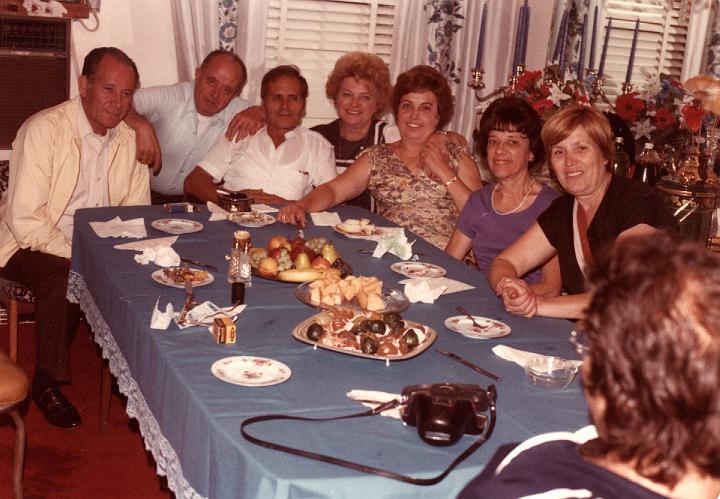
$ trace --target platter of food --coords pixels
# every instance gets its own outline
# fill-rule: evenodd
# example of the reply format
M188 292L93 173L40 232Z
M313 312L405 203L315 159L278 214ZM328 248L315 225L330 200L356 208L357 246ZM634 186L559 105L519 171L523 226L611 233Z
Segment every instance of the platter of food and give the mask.
M298 283L315 280L330 276L343 277L352 273L351 266L342 260L333 243L322 237L314 238L306 240L298 237L291 241L286 236L273 236L265 247L257 247L250 249L252 274L265 279L283 282Z
M410 278L433 278L445 276L447 272L444 268L431 263L421 262L402 261L393 263L390 267L393 271Z
M152 221L151 223L152 227L161 231L175 235L197 232L203 229L205 227L201 223L191 220L176 218L166 218Z
M469 317L462 315L447 318L444 322L445 327L466 337L476 339L488 339L504 337L510 334L511 330L510 326L500 321L478 316L473 316L474 320L480 325L475 325Z
M378 239L382 237L397 234L403 232L403 228L385 227L377 227L370 223L369 219L348 219L340 224L336 224L333 228L336 232L349 238L372 239Z
M285 381L291 377L291 369L283 363L269 358L249 356L233 356L218 360L212 364L211 369L212 374L221 380L225 382L242 386L259 387L276 385Z
M428 349L437 338L437 332L431 328L416 322L403 319L399 313L393 312L382 314L374 313L364 314L345 309L335 309L331 311L325 311L308 318L293 329L292 336L299 341L324 349L354 356L376 360L396 361L413 358Z
M178 288L184 288L186 281L190 281L194 287L204 286L214 281L214 276L207 271L183 266L184 267L174 267L159 269L155 271L151 274L152 279L161 284Z
M383 286L383 282L374 277L348 276L344 278L336 277L328 277L299 285L295 291L296 297L302 302L312 307L326 309L341 308L355 310L361 310L379 313L400 312L408 308L410 303L406 296L401 291Z
M253 228L264 227L262 226L270 225L276 222L276 218L269 214L257 212L237 212L229 214L228 220L229 220L241 226Z

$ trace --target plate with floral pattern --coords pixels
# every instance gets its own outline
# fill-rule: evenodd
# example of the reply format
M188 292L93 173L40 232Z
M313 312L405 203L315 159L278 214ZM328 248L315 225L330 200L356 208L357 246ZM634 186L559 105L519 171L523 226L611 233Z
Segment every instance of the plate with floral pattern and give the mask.
M203 229L204 225L196 221L186 219L174 218L168 218L164 219L158 219L151 222L152 227L161 231L175 235L197 232Z
M410 278L433 278L445 276L447 272L444 268L434 264L425 262L402 261L394 263L390 267L393 271Z
M211 372L219 379L225 382L242 386L256 387L269 386L282 383L291 377L291 369L283 363L269 358L250 356L233 356L218 360L211 367Z

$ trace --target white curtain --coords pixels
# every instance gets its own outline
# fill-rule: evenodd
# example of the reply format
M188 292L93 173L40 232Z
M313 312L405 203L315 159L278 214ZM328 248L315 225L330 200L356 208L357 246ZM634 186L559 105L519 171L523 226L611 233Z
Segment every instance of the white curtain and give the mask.
M181 81L194 80L195 70L207 54L218 47L219 43L218 32L218 0L176 0L171 2L172 18L175 36L176 54L179 77Z
M522 0L493 1L489 0L460 0L461 8L459 12L464 18L457 21L463 27L452 35L451 56L454 62L455 74L460 81L449 81L456 100L455 114L447 128L470 138L478 120L477 110L478 102L472 89L467 86L476 56L483 4L488 3L488 15L484 45L483 63L485 88L479 95L485 96L494 89L507 84L513 51L517 16ZM391 77L394 81L400 73L417 64L428 64L429 46L436 47L435 31L438 27L429 23L429 10L423 7L433 1L398 0L395 10L395 20L390 68Z
M238 0L238 11L237 34L235 52L244 62L248 71L248 81L241 96L252 104L260 102L260 85L265 69L265 37L269 0Z
M692 2L692 7L686 42L685 53L681 75L681 81L684 81L703 72L702 67L703 56L707 47L706 43L708 30L712 28L710 23L712 3L717 0L696 0Z

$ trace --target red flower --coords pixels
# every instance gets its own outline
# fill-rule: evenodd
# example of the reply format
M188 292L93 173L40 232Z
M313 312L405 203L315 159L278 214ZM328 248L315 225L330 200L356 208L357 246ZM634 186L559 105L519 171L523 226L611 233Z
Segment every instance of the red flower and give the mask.
M689 130L695 133L699 131L701 127L702 121L705 111L701 107L693 105L686 105L681 109L681 113L684 119L686 125Z
M540 70L536 71L525 71L518 77L517 84L518 89L521 91L525 90L533 86L538 81L542 74Z
M629 122L634 122L638 120L638 115L645 107L645 106L642 100L637 99L637 94L634 92L629 92L631 93L619 95L616 100L616 112L620 117Z
M546 97L550 95L549 85L543 84L540 87L539 92L541 96Z
M665 108L661 108L656 111L655 118L655 126L659 129L670 129L674 126L677 121L675 117L672 112Z
M532 103L532 106L537 112L541 117L548 111L554 107L554 103L548 99L542 99Z

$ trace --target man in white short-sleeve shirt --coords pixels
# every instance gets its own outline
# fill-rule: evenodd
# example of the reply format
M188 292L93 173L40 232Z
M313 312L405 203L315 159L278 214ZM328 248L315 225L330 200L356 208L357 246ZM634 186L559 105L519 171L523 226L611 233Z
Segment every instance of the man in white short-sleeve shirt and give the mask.
M184 181L185 192L205 201L217 202L217 184L223 180L223 189L244 192L260 203L282 204L302 198L314 187L335 178L336 174L333 147L320 134L299 126L304 115L308 90L307 83L295 66L279 66L267 72L263 79L261 87L262 106L265 113L267 125L255 134L236 143L223 138L219 139L205 157Z

